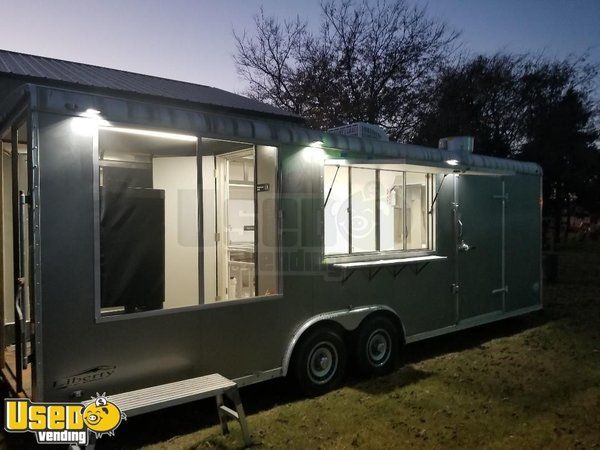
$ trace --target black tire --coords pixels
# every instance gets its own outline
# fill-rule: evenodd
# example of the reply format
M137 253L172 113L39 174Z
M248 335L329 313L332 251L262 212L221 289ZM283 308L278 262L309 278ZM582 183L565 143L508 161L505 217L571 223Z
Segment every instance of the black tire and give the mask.
M331 328L322 327L308 332L298 343L294 351L293 366L293 375L303 393L310 397L319 396L338 387L343 379L346 371L347 359L347 349L343 338L338 332Z
M371 318L367 318L360 326L357 332L356 341L356 360L358 368L363 374L374 375L382 375L390 372L396 367L400 346L400 334L398 328L394 322L385 316L376 316Z

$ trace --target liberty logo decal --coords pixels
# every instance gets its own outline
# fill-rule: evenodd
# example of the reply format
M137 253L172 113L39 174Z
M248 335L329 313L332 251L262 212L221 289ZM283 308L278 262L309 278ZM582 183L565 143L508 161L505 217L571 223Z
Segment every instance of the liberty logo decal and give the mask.
M104 379L108 377L114 373L116 366L102 365L82 372L78 374L60 379L53 382L53 387L56 389L62 389Z

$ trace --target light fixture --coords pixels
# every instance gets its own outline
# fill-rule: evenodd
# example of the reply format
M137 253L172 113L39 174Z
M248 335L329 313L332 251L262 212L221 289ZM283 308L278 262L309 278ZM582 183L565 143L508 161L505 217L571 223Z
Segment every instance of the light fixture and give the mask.
M312 147L321 148L323 145L323 141L321 140L317 140L310 143L310 147Z
M99 116L101 112L95 109L89 108L84 111L85 112L80 113L80 117L94 118Z
M101 112L95 109L89 108L84 111L79 113L79 117L72 118L71 123L71 128L74 133L78 135L87 136L95 134L99 126L110 126L109 122L101 117Z
M172 133L149 130L128 128L117 127L107 126L101 126L100 129L107 131L137 135L144 136L189 142L197 142L197 137L195 136Z
M445 160L446 164L447 164L451 166L456 166L460 164L460 162L456 159Z
M71 120L71 129L75 134L83 136L89 136L94 135L100 126L110 126L109 122L101 117L101 112L95 109L89 108L77 115L80 117L73 117Z
M318 162L322 162L326 156L326 151L319 147L312 145L304 148L302 152L302 156L305 162L309 163Z

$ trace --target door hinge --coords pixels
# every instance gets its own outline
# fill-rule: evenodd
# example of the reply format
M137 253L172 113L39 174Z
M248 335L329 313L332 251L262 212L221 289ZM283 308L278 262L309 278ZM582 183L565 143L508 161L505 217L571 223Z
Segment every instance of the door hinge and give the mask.
M21 205L30 204L31 204L32 199L32 195L30 194L27 195L23 193L21 193L19 197L19 201Z
M452 294L455 294L459 293L460 287L458 283L454 283L450 285Z
M220 240L220 233L216 232L218 233L215 233L215 242L219 242Z

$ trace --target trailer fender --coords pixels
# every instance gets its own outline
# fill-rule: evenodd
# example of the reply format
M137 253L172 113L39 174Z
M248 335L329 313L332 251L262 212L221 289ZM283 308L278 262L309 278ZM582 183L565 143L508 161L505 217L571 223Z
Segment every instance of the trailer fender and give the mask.
M294 349L296 345L302 336L307 330L320 322L328 321L332 321L340 325L347 331L354 331L366 317L376 312L382 312L391 313L398 321L401 326L401 333L405 337L404 326L397 312L388 306L384 305L371 305L360 307L321 313L310 318L304 322L296 329L287 345L282 362L282 375L286 376L288 371Z

